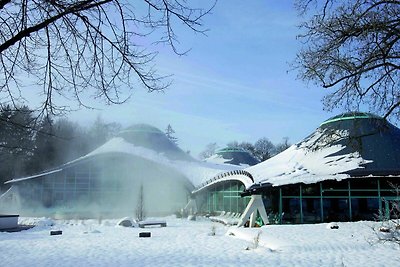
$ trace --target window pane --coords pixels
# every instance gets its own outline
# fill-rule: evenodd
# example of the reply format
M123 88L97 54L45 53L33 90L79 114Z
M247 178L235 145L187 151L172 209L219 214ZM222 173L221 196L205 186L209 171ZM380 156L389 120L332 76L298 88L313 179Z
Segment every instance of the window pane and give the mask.
M299 198L283 198L282 201L282 213L283 211L282 222L285 223L300 223L300 202Z
M340 221L348 221L349 219L349 205L348 198L324 198L323 201L323 208L324 220L325 222Z
M320 188L319 184L302 184L302 195L305 196L320 196Z
M352 219L353 221L364 220L375 220L377 217L379 213L379 199L377 198L352 198L351 202L352 208Z
M321 220L321 208L320 199L312 198L303 198L302 200L303 218L303 222L306 223L311 223L320 222Z

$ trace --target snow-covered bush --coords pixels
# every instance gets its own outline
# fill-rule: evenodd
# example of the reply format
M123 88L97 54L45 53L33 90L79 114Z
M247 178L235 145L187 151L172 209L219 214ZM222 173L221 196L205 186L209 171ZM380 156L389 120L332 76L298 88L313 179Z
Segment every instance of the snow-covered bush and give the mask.
M258 248L261 234L262 234L262 231L258 231L257 235L254 237L253 242L253 247L254 249Z
M381 225L378 229L374 229L379 241L382 242L392 242L396 243L400 245L400 186L398 185L390 184L396 194L396 199L389 201L390 207L388 215L384 214L380 214L380 218L384 218Z
M216 225L212 225L211 228L209 235L210 236L215 236L216 234Z

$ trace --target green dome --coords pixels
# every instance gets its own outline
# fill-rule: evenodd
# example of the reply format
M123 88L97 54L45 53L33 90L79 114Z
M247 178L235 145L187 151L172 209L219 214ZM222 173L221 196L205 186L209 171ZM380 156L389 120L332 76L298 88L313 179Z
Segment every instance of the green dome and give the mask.
M164 132L153 126L145 124L137 124L129 127L121 131L117 136L124 138L128 142L136 146L144 147L163 154L167 157L171 159L178 160L193 160L193 158L189 155L183 151L173 142L166 136Z
M400 173L400 129L396 127L383 118L370 113L358 112L350 112L335 116L323 122L317 131L321 133L320 137L312 143L311 149L318 149L322 147L337 145L345 146L340 152L335 153L335 155L348 154L358 152L363 159L372 161L361 168L350 172L353 175L392 175Z
M227 160L225 163L227 163L235 165L240 165L245 164L251 166L252 166L259 163L259 160L258 160L254 157L247 151L241 148L235 147L227 147L217 151L216 154Z
M368 119L379 119L383 120L384 119L374 114L363 112L346 112L348 113L343 113L330 118L322 123L320 126L331 123L348 120Z
M135 124L121 131L119 134L140 133L149 133L158 134L164 134L162 131L155 127L147 124Z

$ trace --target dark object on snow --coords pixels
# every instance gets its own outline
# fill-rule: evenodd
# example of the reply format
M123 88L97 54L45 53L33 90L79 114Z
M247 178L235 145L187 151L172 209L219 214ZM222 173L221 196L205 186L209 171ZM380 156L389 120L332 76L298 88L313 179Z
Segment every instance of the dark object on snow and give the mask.
M0 229L0 232L7 232L9 233L18 232L30 229L34 227L34 225L16 225L18 226L14 228Z
M50 233L50 235L62 235L62 231L60 230L51 230Z
M379 230L381 232L389 233L390 232L390 228L386 227L380 227Z
M117 224L124 227L131 227L133 226L131 220L127 219L123 220L122 220Z
M139 235L139 237L151 237L151 232L140 232Z
M2 230L16 228L18 227L18 219L19 215L4 215L0 214L0 230Z
M138 223L140 228L145 228L147 226L156 226L158 225L162 227L166 227L167 226L166 221L141 221Z
M333 225L329 227L332 229L339 229L339 226L337 225Z

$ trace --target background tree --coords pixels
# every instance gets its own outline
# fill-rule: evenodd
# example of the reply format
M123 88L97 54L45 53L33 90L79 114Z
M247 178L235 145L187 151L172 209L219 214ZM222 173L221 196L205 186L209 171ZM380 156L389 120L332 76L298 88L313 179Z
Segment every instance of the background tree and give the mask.
M37 124L39 129L36 133L36 137L33 141L35 147L32 158L29 162L29 172L30 174L42 171L50 167L54 167L57 163L57 153L61 153L57 149L55 145L54 139L56 138L55 133L53 126L54 123L52 119L48 118Z
M227 142L227 147L236 148L240 148L248 152L253 155L254 155L255 151L254 145L252 143L243 141L244 142L239 143L238 141L233 141L228 143Z
M82 156L91 151L92 147L91 144L93 141L91 136L87 132L87 131L77 124L66 119L59 119L54 122L50 119L45 119L40 122L40 127L35 129L36 135L34 140L35 148L33 152L33 156L29 163L29 174L39 172L51 168Z
M385 118L391 114L399 119L400 92L400 1L370 0L353 0L349 1L329 0L297 0L297 7L305 21L301 25L302 33L298 36L304 45L297 56L296 65L299 70L299 77L304 80L314 82L324 88L330 89L330 93L324 99L325 107L329 110L341 106L349 110L357 110L362 106L367 105L372 111L382 114Z
M32 126L35 122L35 119L31 110L25 106L19 107L15 109L9 105L1 106L0 113L0 185L2 186L5 181L21 176L27 173L27 169L28 167L27 162L33 157L34 145L33 141L36 133L32 130Z
M141 221L145 219L146 217L145 207L144 198L143 184L140 185L140 186L137 203L136 208L136 219L137 221Z
M204 33L202 19L216 3L210 3L208 10L191 6L184 0L145 0L139 1L117 0L79 0L65 1L59 0L47 1L43 0L33 1L18 0L14 1L0 1L0 94L4 100L14 104L24 99L23 87L35 83L42 87L42 97L39 115L45 113L56 114L63 111L68 107L58 104L68 99L75 99L80 105L87 106L83 98L90 96L103 99L108 103L122 103L130 97L125 88L133 89L140 84L150 91L161 90L167 87L170 83L156 74L152 66L156 48L149 52L147 44L168 44L176 54L182 54L177 47L178 41L174 25L181 24L197 33Z
M87 134L88 134L90 140L88 146L90 151L97 148L105 143L110 139L118 134L121 130L121 125L118 123L113 122L109 123L106 123L101 117L97 117L93 124L92 125L89 129Z
M289 139L288 137L284 137L281 143L276 144L275 147L275 153L273 154L278 154L282 152L291 146L290 141L289 143Z
M255 148L253 156L254 155L258 160L263 161L264 161L270 158L274 155L275 151L275 147L273 143L267 138L263 137L265 138L261 138L255 142L254 147Z
M199 159L203 160L210 157L210 156L214 155L218 147L217 143L214 142L207 145L204 151L200 152L199 157Z
M169 123L165 131L165 133L168 139L174 143L177 144L178 140L174 135L175 133L175 129L174 131L172 127Z

